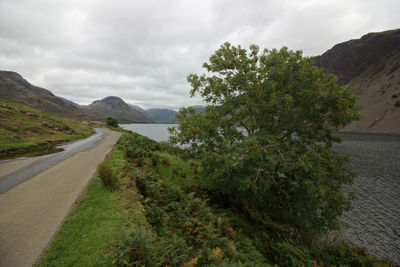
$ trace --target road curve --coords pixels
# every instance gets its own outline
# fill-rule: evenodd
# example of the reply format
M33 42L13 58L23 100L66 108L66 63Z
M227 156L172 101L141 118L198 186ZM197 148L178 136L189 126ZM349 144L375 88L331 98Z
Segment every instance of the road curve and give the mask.
M43 171L49 168L79 152L94 146L102 137L105 131L110 131L103 128L97 128L95 134L85 139L58 146L64 150L61 152L42 156L27 158L23 158L0 161L0 195L13 187L33 177Z
M4 191L0 196L0 266L32 266L40 256L43 250L47 246L89 181L95 174L97 165L102 162L120 136L120 133L110 131L106 129L96 131L101 134L96 135L95 140L87 143L80 141L70 144L66 151L75 151L63 159L51 160L52 164L41 165L45 160L41 157L17 163L11 161L7 171L4 167L2 172L7 176L17 172L34 174L28 178ZM37 166L45 167L40 171L36 170ZM72 147L77 149L68 150Z

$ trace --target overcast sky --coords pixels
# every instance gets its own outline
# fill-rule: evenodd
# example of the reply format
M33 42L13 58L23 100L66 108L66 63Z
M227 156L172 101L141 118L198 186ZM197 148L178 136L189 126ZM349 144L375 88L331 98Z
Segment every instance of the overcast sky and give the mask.
M119 96L129 103L146 108L160 107L177 109L181 106L201 104L200 98L190 98L189 93L190 88L186 80L188 73L202 73L201 66L218 47L226 41L248 47L252 42L263 48L279 48L286 45L292 50L303 50L305 56L320 55L337 43L360 37L366 33L399 28L400 0L299 0L295 1L259 0L145 0L141 1L103 0L0 0L0 70L16 71L33 84L50 90L55 94L81 104L87 104L110 95Z

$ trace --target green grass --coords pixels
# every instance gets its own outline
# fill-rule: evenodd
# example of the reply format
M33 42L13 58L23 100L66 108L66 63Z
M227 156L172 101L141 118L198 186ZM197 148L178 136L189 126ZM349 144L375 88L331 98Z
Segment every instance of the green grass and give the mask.
M72 211L52 242L36 266L107 266L111 265L115 257L114 252L112 248L117 244L120 237L126 230L147 225L146 219L142 211L141 203L135 200L135 194L130 188L123 191L109 192L102 184L99 178L95 178L89 184L87 189ZM125 161L124 161L122 152L116 147L111 153L109 158L105 162L106 165L111 166L114 172L120 175Z
M30 108L22 105L0 100L0 158L9 158L24 155L28 153L41 152L42 154L47 151L51 153L55 151L55 144L71 141L87 137L94 133L93 129L89 126L79 122L54 116L41 111Z
M160 152L158 151L154 153L159 156L160 159L159 162L155 168L160 174L163 179L167 181L179 184L184 189L199 185L200 180L200 176L196 172L194 167L199 165L199 163L193 160L189 160L185 161L180 157L176 155L171 154L167 152ZM196 168L199 169L199 167Z

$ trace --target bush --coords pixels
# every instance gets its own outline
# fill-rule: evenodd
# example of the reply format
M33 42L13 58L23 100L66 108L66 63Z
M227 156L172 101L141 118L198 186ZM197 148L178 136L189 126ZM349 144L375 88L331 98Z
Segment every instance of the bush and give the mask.
M397 100L395 104L396 107L400 107L400 100Z
M118 189L119 187L119 183L117 175L113 172L111 168L103 163L100 163L98 167L98 175L100 178L104 186L110 191L114 191Z
M146 231L145 229L139 228L134 231L127 234L123 237L123 241L119 248L120 254L117 262L119 266L132 266L149 265L152 261L152 256L154 253L154 245L153 247L154 237L150 231Z
M344 243L334 246L330 246L323 248L316 248L311 250L311 254L321 262L328 266L338 264L346 266L356 266L369 267L376 266L376 261L373 257L369 257L365 249L354 247L346 243Z
M112 127L118 128L119 127L118 124L118 120L110 116L109 115L106 119L107 126Z
M153 243L153 254L151 262L152 266L160 266L171 265L176 266L188 264L210 265L214 266L224 264L228 266L240 265L242 263L257 265L262 265L264 260L262 256L253 245L251 241L238 234L230 225L229 219L222 217L216 217L207 202L194 196L194 193L186 194L176 185L161 179L161 177L150 173L137 175L135 180L138 190L144 197L143 205L146 211L148 220L156 237ZM132 259L128 264L145 264L145 260L139 261Z

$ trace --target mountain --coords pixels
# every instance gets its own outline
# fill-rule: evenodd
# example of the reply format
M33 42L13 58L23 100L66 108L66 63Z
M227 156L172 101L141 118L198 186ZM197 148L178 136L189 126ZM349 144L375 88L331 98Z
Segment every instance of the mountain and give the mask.
M3 99L12 102L25 105L29 107L42 110L49 113L64 117L85 120L96 120L97 117L82 110L77 106L71 102L55 95L48 90L35 86L26 81L22 76L15 72L7 71L0 71L0 99Z
M177 112L173 110L169 109L162 109L155 108L151 109L145 110L145 114L151 118L156 122L161 123L177 123L177 120L175 116L176 116Z
M338 78L338 82L343 85L347 85L352 92L358 95L357 105L361 107L362 118L343 129L345 131L365 132L388 133L400 133L400 29L375 33L370 33L363 36L360 39L352 40L338 44L320 56L315 57L315 65L323 68L328 73L335 74Z
M79 104L76 103L72 101L62 97L58 97L65 101L77 107L79 107Z
M131 107L120 98L114 96L110 96L100 100L94 101L93 103L87 106L80 106L84 109L101 117L111 116L117 119L123 123L148 123L153 121L144 114L136 109Z
M138 110L140 112L145 113L145 110L142 108L138 106L127 103L127 105L133 108L134 109Z
M127 104L131 107L141 112L146 115L146 116L152 120L157 123L176 123L177 121L178 120L174 117L177 113L176 111L169 109L156 108L144 110L144 109L138 106L130 104Z
M150 109L144 110L144 112L148 117L152 118L155 122L160 123L169 123L173 124L178 123L178 121L176 117L177 111L169 109L165 109L153 108L154 109ZM205 111L205 107L203 106L192 106L196 112L200 112L204 113Z

